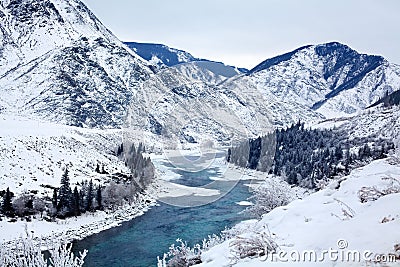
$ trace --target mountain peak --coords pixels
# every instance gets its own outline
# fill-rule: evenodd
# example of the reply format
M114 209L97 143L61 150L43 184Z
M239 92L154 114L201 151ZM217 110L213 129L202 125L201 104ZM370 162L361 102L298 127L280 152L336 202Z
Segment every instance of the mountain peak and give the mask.
M371 66L375 66L381 64L384 60L384 58L380 56L361 54L347 45L336 41L326 43L314 45L306 45L289 52L268 59L259 64L255 67L248 73L249 75L253 73L267 69L273 66L289 60L295 55L299 52L312 47L316 55L322 58L327 58L329 61L334 59L331 57L336 57L339 65L357 61L364 61ZM329 73L327 73L327 78L329 77Z
M307 48L311 47L311 45L307 45L296 49L290 52L270 58L264 61L249 71L248 74L249 75L256 72L267 69L282 62L287 61L291 59L293 55L295 55L297 52Z

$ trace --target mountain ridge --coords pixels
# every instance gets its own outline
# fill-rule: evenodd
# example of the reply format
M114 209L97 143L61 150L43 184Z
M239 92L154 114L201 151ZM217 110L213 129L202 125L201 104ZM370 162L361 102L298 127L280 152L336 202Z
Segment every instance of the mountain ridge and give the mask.
M198 81L200 81L212 84L217 84L222 82L226 79L242 73L248 73L248 69L227 65L221 62L201 58L197 58L188 52L162 44L131 42L125 42L126 45L141 57L150 62L154 68L159 70L168 67L173 67L180 70L181 74Z
M251 113L266 113L276 126L283 127L298 120L315 121L325 118L350 115L363 109L382 97L384 93L400 89L400 68L379 56L361 54L347 46L337 42L303 46L292 51L263 61L245 75L237 69L220 63L193 57L190 53L159 44L133 43L123 44L103 25L83 3L78 0L67 2L56 0L2 0L0 7L1 17L2 47L0 61L8 62L0 76L0 81L5 91L0 98L0 108L2 112L15 112L29 116L35 114L53 121L83 127L122 127L127 112L139 112L137 118L147 116L139 110L147 110L140 99L154 95L175 93L174 102L183 105L188 98L210 95L202 101L215 98L210 94L217 94L218 102L225 107L231 105L233 112L244 107ZM169 65L177 71L163 71L164 67L157 70L151 67L155 64ZM148 113L146 129L157 116ZM269 111L257 111L258 107L267 104ZM228 101L225 97L233 94L239 96ZM135 103L134 111L129 108L130 103ZM155 87L152 83L160 85Z

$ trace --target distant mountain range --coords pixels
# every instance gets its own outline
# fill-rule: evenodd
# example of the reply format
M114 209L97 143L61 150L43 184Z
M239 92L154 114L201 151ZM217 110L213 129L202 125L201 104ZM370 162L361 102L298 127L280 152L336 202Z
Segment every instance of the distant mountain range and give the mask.
M196 58L188 52L166 46L162 44L143 43L133 42L126 42L125 44L137 54L158 68L158 69L168 67L174 67L179 69L181 73L189 78L215 84L219 83L226 79L242 73L248 73L248 69L225 65L224 63L200 58Z
M1 47L0 61L2 65L0 76L0 109L3 114L16 114L36 120L43 120L81 127L110 128L133 127L140 132L148 132L168 138L176 138L193 142L199 141L207 132L207 136L217 136L218 140L228 140L232 135L232 131L243 136L248 132L257 133L250 118L258 117L262 120L268 121L259 106L242 105L240 94L236 94L227 90L217 90L214 85L241 72L232 67L209 61L194 61L172 67L155 70L152 62L145 60L121 42L108 30L102 24L80 0L65 1L61 0L16 0L14 1L2 1L0 7ZM187 62L190 58L185 53ZM235 110L242 110L237 115Z
M155 64L162 64L169 67L184 63L193 62L208 62L223 63L201 58L196 58L188 52L174 48L172 48L162 44L145 43L133 42L124 42L130 48L137 54L146 60L154 63ZM247 73L249 70L245 68L236 67L228 66L238 70L241 73Z
M162 64L166 66L173 66L178 64L191 62L194 61L202 61L205 59L196 58L189 53L185 51L173 48L167 46L162 44L145 43L131 42L125 42L126 45L133 50L133 51L144 59L155 64Z

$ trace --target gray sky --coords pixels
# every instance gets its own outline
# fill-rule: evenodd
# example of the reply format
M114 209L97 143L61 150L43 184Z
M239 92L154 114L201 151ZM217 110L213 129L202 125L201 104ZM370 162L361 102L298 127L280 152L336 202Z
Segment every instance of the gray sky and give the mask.
M266 59L305 45L336 41L344 43L362 53L383 55L391 62L400 64L400 0L336 0L332 1L320 0L208 0L195 1L191 0L83 0L102 22L121 40L130 41L160 43L190 52L193 56L218 61L237 66L251 68Z

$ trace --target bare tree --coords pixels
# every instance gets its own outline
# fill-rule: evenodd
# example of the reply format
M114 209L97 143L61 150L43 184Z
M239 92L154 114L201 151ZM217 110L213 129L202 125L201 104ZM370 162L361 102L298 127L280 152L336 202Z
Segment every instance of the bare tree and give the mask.
M43 244L50 248L49 251L50 255L49 262L44 258L39 244L35 244L31 238L28 236L14 241L6 245L4 244L0 245L0 266L31 267L46 267L50 266L55 267L64 266L75 267L79 267L83 266L87 251L83 251L79 256L75 256L71 250L73 245L61 244L58 242L53 242L50 244Z
M34 211L39 212L41 216L42 218L43 216L43 212L45 211L46 207L44 200L43 200L40 198L35 198L33 201L33 207Z
M260 217L275 208L280 206L287 205L294 197L291 189L287 182L271 178L272 179L268 179L259 186L255 188L253 196L250 197L249 200L254 200L255 204L247 208L246 211L258 217Z

